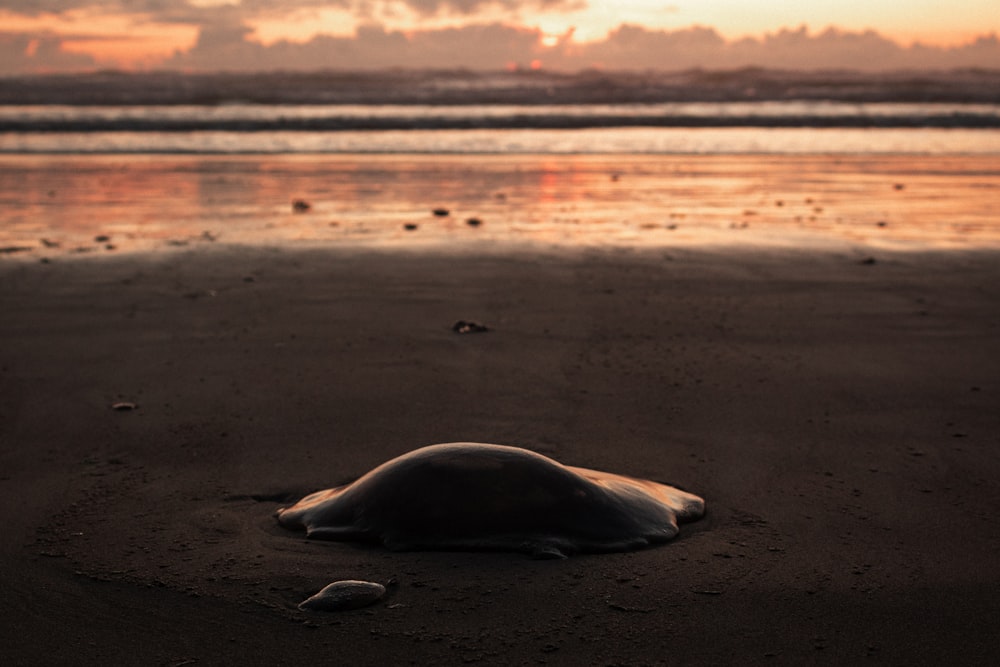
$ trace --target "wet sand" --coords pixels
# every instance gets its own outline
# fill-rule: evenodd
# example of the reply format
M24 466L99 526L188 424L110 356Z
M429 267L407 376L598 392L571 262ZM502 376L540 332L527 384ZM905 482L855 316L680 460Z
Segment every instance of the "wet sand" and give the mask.
M120 155L40 155L0 156L0 259L36 261L80 254L97 255L194 247L210 243L359 248L459 247L475 252L497 246L662 248L711 246L840 247L1000 249L1000 230L994 213L1000 194L1000 162L995 155L304 155L262 156ZM306 210L293 208L296 201L307 203Z
M1000 654L995 622L1000 606L1000 257L989 251L890 252L865 246L822 250L602 249L456 252L238 247L207 243L154 254L115 254L0 263L0 494L5 538L0 544L5 664L667 664L991 664ZM546 562L496 553L392 553L372 547L310 542L277 526L272 512L310 491L343 482L402 452L431 443L460 439L528 446L564 463L674 483L706 498L709 514L664 547ZM337 579L396 580L387 600L367 609L325 615L296 611L296 603ZM457 335L449 328L458 319L482 321L489 333ZM111 410L116 402L133 402L136 410Z

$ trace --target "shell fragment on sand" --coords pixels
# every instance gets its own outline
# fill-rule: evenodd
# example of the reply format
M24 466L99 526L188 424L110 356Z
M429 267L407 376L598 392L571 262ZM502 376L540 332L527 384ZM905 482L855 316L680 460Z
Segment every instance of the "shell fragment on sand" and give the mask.
M373 604L383 598L387 589L380 583L355 580L345 580L331 583L314 595L301 602L297 607L302 610L315 611L341 611L362 608Z

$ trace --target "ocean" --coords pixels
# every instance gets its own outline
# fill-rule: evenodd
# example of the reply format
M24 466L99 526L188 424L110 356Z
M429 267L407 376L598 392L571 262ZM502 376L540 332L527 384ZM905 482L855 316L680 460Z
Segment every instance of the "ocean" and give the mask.
M403 72L240 75L123 74L109 73L74 77L56 76L0 80L0 153L199 153L203 154L384 153L615 154L1000 153L1000 74L978 71L888 75L773 72L753 69L727 73L619 74L585 72L572 75L548 73Z
M775 72L752 69L733 72L636 73L462 72L277 73L253 75L117 74L0 78L0 255L21 257L179 247L206 242L401 245L525 242L553 245L810 244L819 241L904 247L992 247L1000 244L1000 226L993 212L1000 195L1000 71L885 74Z
M555 106L306 106L233 104L218 106L134 106L120 107L12 106L0 108L0 153L187 153L218 154L362 153L533 154L787 154L926 153L1000 154L1000 107L928 104L897 106L884 104L767 102L759 103L686 103L643 105Z

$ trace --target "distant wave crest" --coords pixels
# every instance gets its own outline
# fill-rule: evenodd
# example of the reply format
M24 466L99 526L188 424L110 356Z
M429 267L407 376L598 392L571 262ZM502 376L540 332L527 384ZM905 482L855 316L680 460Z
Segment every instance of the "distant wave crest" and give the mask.
M550 104L599 104L816 100L852 102L971 103L1000 104L1000 70L978 70L878 73L833 71L799 72L747 68L727 71L691 70L676 72L611 72L592 69L572 74L546 71L493 72L392 70L372 72L298 72L187 74L176 72L121 73L117 72L0 78L0 105L62 104L135 105L210 105L234 103L281 104L439 104L443 105Z
M772 102L768 103L734 103L631 105L467 106L334 106L229 105L225 107L161 106L111 107L0 107L0 132L16 133L165 132L254 132L299 131L303 132L496 129L576 129L626 127L695 128L751 127L768 128L796 127L831 128L1000 128L1000 105L872 104Z

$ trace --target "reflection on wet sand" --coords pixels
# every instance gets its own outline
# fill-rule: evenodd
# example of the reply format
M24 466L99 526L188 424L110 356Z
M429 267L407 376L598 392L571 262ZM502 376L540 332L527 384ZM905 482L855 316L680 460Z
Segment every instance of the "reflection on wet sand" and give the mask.
M1000 226L992 210L1000 192L1000 163L995 156L480 156L21 156L0 158L0 246L4 257L49 257L72 252L116 252L169 248L211 242L250 244L307 243L311 244L401 246L481 244L503 242L571 246L616 245L641 246L752 244L791 246L847 242L899 247L995 247L1000 244ZM447 208L450 216L434 216L434 208ZM293 202L308 204L295 212Z

